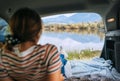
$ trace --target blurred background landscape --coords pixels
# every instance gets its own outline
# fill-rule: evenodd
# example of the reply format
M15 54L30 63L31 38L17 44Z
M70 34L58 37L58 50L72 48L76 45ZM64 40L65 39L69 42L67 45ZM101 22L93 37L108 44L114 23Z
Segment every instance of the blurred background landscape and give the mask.
M92 59L94 57L99 57L104 44L104 32L101 32L101 29L104 29L104 24L101 17L98 14L94 13L72 13L70 14L62 14L51 16L46 17L42 18L43 22L43 29L44 31L42 35L41 39L39 43L44 44L49 43L53 44L57 46L59 50L61 50L60 48L61 46L63 51L68 54L68 58L66 58L70 60L77 59Z

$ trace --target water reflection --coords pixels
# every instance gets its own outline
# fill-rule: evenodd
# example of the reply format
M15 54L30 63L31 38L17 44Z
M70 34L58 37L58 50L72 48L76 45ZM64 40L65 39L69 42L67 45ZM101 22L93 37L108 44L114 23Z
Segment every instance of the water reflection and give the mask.
M105 37L104 33L98 31L100 30L96 29L92 30L82 29L59 29L55 30L45 30L42 35L41 38L42 39L38 42L42 44L50 43L56 45L58 48L59 49L61 45L66 51L77 50L89 49L96 50L102 50L104 42L104 35Z
M67 33L79 35L94 35L99 37L101 39L99 40L104 40L105 34L104 33L99 31L98 29L93 29L95 30L91 29L92 30L84 29L58 29L54 30L44 30L45 33L49 33L47 32L51 33L49 32L60 33L65 33L66 32Z

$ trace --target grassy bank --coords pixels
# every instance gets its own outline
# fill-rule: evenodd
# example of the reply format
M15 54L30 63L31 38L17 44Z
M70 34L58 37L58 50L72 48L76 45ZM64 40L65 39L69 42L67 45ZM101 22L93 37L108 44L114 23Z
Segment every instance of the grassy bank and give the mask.
M71 60L76 59L81 60L88 59L92 59L94 57L99 57L101 52L102 51L97 50L93 50L95 51L87 49L85 50L80 51L82 52L75 51L71 51L67 52L68 56L68 58L66 59Z

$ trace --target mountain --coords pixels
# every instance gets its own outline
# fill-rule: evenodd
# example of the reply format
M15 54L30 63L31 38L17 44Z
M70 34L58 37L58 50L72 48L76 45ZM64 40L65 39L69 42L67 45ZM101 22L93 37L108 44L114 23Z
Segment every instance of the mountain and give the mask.
M43 22L46 23L70 23L74 22L67 17L63 15L61 15L55 18L51 18L43 19Z
M65 24L72 23L85 22L91 22L100 21L101 19L101 18L98 14L92 13L77 13L73 15L68 17L64 15L63 14L53 18L46 18L44 19L43 17L43 23L47 24L54 23L67 23Z

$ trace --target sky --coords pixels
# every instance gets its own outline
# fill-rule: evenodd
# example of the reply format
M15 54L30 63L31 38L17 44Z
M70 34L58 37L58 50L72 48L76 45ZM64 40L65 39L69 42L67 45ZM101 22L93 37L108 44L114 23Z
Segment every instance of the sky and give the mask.
M54 18L60 16L61 15L65 15L63 16L69 17L77 13L68 13L66 14L62 14L50 16L44 17L41 18L43 19L50 18Z

